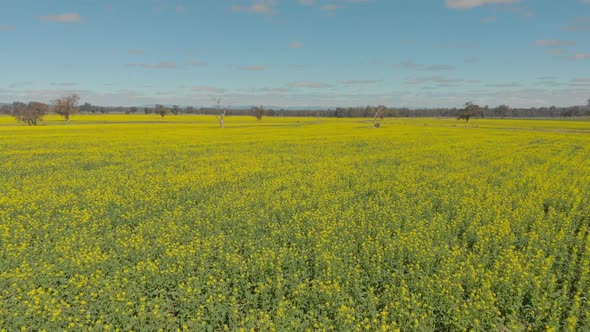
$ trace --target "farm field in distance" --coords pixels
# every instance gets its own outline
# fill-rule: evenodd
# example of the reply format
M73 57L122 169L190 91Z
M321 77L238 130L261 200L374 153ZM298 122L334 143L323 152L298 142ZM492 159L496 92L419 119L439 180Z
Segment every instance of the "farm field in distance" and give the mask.
M0 331L104 330L279 331L291 330L442 331L590 331L590 120L477 119L470 122L429 118L389 118L376 129L368 119L343 119L227 117L225 130L217 127L213 116L120 115L75 115L69 124L52 114L39 127L23 126L7 115L0 117Z

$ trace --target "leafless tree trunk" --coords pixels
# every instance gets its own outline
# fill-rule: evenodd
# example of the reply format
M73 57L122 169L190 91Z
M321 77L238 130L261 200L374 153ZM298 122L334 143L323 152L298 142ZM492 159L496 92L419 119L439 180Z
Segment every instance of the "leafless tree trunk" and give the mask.
M215 104L214 106L217 112L215 113L216 118L220 125L220 128L223 129L224 127L224 122L226 114L227 111L231 104L227 105L223 105L223 98L221 97L216 97L218 98L213 98Z
M380 127L380 125L378 122L378 120L383 118L383 116L385 108L383 106L379 106L375 109L374 126L375 128Z

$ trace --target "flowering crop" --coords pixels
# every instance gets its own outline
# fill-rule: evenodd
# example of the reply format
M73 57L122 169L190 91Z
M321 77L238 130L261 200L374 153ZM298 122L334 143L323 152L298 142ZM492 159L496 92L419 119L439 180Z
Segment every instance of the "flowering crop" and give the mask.
M590 123L586 121L514 120L478 120L468 125L449 119L386 119L378 130L363 120L272 118L229 118L223 131L208 116L170 116L158 121L155 115L91 115L74 117L68 126L50 116L42 127L15 126L8 117L0 117L0 330L208 330L281 331L285 330L482 331L590 330Z

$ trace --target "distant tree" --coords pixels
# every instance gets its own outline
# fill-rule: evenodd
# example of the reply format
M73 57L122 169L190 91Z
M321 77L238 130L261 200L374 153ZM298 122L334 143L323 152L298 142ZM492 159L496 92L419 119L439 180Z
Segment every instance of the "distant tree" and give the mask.
M43 116L46 115L49 109L47 105L43 103L37 102L31 102L27 105L18 102L12 104L16 107L14 107L12 115L18 120L26 123L31 126L36 125L38 121L42 120Z
M54 103L54 111L61 116L65 118L66 122L69 122L70 116L74 114L78 114L80 110L79 111L78 105L80 98L76 93L71 95L67 96L57 99Z
M254 116L255 116L258 121L262 120L262 119L265 114L265 110L263 106L253 106L252 108L251 106L250 113Z
M166 116L164 115L170 114L170 110L162 105L158 104L155 105L155 110L154 112L159 115L163 118Z
M378 120L383 120L384 118L384 113L386 109L386 107L382 105L380 105L374 108L370 108L373 110L374 114L374 126L375 128L379 128L380 126L380 122L379 124Z
M148 107L145 107L144 110L144 114L149 114L153 113L153 109Z
M180 112L180 107L177 105L173 105L171 112L175 115L178 115Z
M129 112L130 113L135 114L133 113L137 113L138 109L137 107L130 107Z
M221 129L224 129L224 125L225 117L230 106L231 105L226 105L223 103L223 99L222 97L213 98L214 103L215 115L215 116L219 124Z
M590 97L587 101L587 106L590 107Z
M470 118L475 117L481 117L484 115L480 106L472 103L473 102L468 102L466 103L465 104L465 108L457 113L457 119L459 120L463 119L467 122L469 122Z
M501 118L505 118L508 114L510 110L509 106L505 105L500 105L494 109L494 114L499 117Z
M89 103L87 102L80 106L80 112L83 113L87 113L92 112L93 108L93 106Z

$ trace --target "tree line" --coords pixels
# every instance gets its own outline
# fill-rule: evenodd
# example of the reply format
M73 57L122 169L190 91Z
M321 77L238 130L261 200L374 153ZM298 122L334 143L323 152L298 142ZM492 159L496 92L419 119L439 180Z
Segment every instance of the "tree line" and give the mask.
M157 104L151 107L118 107L93 105L87 102L79 106L80 97L75 94L62 97L48 104L33 101L26 104L22 102L16 102L0 105L0 114L8 114L29 125L36 125L46 114L53 112L62 116L68 122L71 115L82 113L94 114L92 113L157 114L163 118L168 115L191 114L214 115L223 129L225 116L253 116L260 120L265 116L276 117L288 116L296 117L337 118L374 118L374 127L380 126L378 120L388 117L454 117L467 122L472 118L524 118L547 117L551 118L564 117L590 116L590 98L587 106L514 108L504 105L491 108L487 106L480 106L471 102L466 102L463 108L430 108L416 109L387 107L383 105L374 106L370 105L358 107L341 107L325 110L293 110L266 108L262 106L254 106L249 109L233 108L224 104L222 97L214 98L214 106L197 108L192 106L182 107L178 105L166 106L161 104Z

